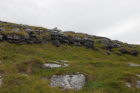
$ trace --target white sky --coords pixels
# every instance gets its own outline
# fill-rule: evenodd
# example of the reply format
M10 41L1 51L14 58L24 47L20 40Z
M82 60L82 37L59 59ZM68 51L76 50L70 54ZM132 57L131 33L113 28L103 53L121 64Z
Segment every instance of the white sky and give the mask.
M133 44L140 44L140 0L0 0L0 20L10 22L24 24L38 26L40 26L52 29L52 28L57 27L63 31L72 31L86 33L93 35L95 35L107 37L111 39L117 39L117 40Z

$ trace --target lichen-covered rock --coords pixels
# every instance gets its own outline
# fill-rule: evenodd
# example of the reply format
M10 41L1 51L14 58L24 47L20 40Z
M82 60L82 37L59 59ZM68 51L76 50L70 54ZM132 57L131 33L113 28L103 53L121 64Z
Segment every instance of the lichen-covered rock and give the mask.
M98 41L100 42L99 43L107 45L108 44L108 40L106 39L102 39Z
M69 89L80 90L84 87L86 80L85 76L82 74L73 74L71 75L53 75L55 76L51 77L51 82L50 84L53 88L54 87L58 86L63 88L64 90Z
M20 32L20 29L18 28L13 28L12 31Z
M0 28L0 31L7 31L3 28Z
M0 41L2 41L4 37L3 35L0 35Z
M138 52L137 50L132 50L132 55L137 56Z
M60 45L60 41L58 40L52 40L52 44L56 46L57 47L61 46Z

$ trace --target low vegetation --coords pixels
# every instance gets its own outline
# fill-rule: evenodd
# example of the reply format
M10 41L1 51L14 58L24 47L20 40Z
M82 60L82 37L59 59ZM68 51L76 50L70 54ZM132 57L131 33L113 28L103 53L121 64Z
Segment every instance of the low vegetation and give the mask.
M137 93L140 92L139 88L133 87L133 89L126 88L125 84L127 81L131 82L133 86L137 85L136 84L136 80L139 78L135 75L140 73L139 67L131 67L127 66L127 63L135 63L140 64L139 59L140 61L140 55L136 56L134 56L127 54L121 54L124 56L119 56L117 55L113 52L111 52L111 55L107 55L105 50L100 49L100 51L96 51L82 47L68 46L61 45L59 48L54 46L50 43L45 45L40 45L36 44L32 45L19 45L11 44L7 42L0 42L0 74L3 78L3 82L0 91L2 92L0 93L5 93L10 91L12 93L21 93L19 92L26 93L63 93L62 89L58 87L54 88L49 87L50 81L49 79L44 80L40 77L45 77L49 78L55 74L73 74L77 72L83 73L86 77L86 84L83 90L77 91L71 90L67 90L68 93L129 93L133 92ZM42 68L43 64L49 62L55 61L58 60L67 60L70 65L67 67L55 68L47 70L43 69ZM25 76L18 73L23 73L28 75L29 76ZM138 51L140 48L138 47L137 47Z

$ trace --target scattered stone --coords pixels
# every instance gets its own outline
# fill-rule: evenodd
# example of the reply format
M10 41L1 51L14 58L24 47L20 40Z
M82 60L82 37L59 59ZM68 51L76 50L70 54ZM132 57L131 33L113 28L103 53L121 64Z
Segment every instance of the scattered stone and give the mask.
M3 28L0 28L0 31L7 31Z
M106 39L102 39L98 41L100 42L99 43L107 45L108 44L108 40Z
M43 68L46 69L55 68L62 67L66 67L70 64L65 64L61 65L53 63L47 63L45 64L44 64Z
M22 73L18 73L25 76L27 76L29 75Z
M109 52L105 52L109 55L111 55L111 53Z
M64 63L69 61L63 60L58 61Z
M131 86L132 87L130 82L126 82L126 87L130 88L131 90Z
M140 74L136 74L137 75L140 79Z
M20 29L18 28L13 28L12 31L20 32Z
M127 64L130 66L140 66L139 64L129 63Z
M50 86L52 87L56 87L57 86L62 87L63 90L72 89L76 90L80 90L84 87L86 80L85 76L82 74L74 74L70 75L53 75L53 77L51 77L51 81Z
M2 84L2 78L0 74L0 88Z
M140 88L140 81L137 80L137 86L135 87Z

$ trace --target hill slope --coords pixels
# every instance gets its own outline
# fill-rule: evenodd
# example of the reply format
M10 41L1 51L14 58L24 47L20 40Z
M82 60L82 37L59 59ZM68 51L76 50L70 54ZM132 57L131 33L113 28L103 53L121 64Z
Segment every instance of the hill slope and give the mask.
M139 59L140 61L140 56L139 54L135 55L134 56L131 50L135 50L140 51L140 47L135 45L132 45L135 47L129 47L124 45L126 44L124 43L119 44L125 47L116 48L112 47L111 49L108 48L106 44L102 44L100 40L103 38L96 37L92 38L94 42L93 47L94 45L94 49L90 48L86 49L83 44L82 47L78 47L71 44L72 45L66 45L60 44L59 47L54 46L49 40L47 44L46 43L36 44L38 43L32 44L34 45L26 43L28 44L17 45L17 42L10 42L9 44L9 40L5 39L1 42L0 43L0 74L2 77L2 84L0 88L0 92L3 93L57 93L61 93L65 92L63 91L58 87L54 88L50 87L50 80L51 76L56 75L60 75L73 74L78 72L84 74L86 77L86 83L83 89L78 91L74 90L67 90L68 93L125 93L123 92L128 93L134 92L136 93L140 92L140 88L139 90L136 86L137 84L137 79L139 79L139 77L135 74L140 74L140 70L139 69L140 67L131 67L126 64L131 63L140 64ZM69 65L68 67L64 67L48 69L47 70L42 68L45 63L51 63L54 61L58 61L60 60L67 60ZM2 35L17 34L16 32L12 33L10 32L13 27L6 23L2 23L0 28L5 28L6 30L10 30L8 33L4 32L1 31ZM125 53L121 53L118 49L125 49L130 52ZM130 90L127 86L126 88L126 82L127 82L131 83L132 87ZM69 36L73 37L73 34L69 32L65 32ZM80 34L75 34L78 36L84 37L86 35ZM42 77L49 78L47 79L42 79ZM26 33L21 35L29 35ZM47 29L43 28L42 28L43 31ZM23 73L28 75L29 76L24 75L23 76ZM23 30L23 34L24 33L24 29L23 28L21 31ZM110 55L106 54L108 53L112 54ZM5 27L5 25L8 25L8 26ZM32 29L34 28L36 27L32 27Z

